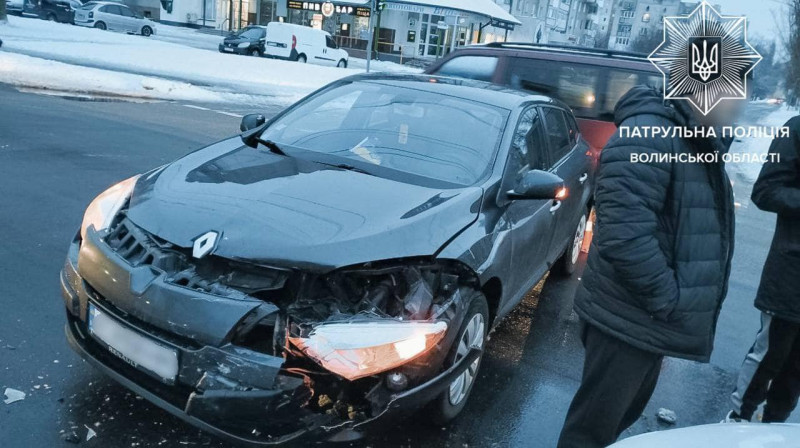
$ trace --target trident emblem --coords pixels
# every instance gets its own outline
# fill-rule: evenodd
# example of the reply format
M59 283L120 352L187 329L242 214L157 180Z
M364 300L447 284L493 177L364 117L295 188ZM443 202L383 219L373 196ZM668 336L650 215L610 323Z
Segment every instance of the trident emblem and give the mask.
M719 78L720 74L720 56L721 38L711 37L695 37L690 40L691 49L690 64L690 76L695 79L704 82L708 82Z

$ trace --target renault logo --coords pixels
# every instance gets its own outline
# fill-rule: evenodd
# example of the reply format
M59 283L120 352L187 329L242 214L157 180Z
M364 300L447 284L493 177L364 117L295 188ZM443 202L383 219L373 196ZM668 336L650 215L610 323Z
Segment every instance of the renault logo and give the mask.
M216 245L219 235L216 231L210 231L194 239L193 249L192 253L193 257L199 259L207 255L212 252Z

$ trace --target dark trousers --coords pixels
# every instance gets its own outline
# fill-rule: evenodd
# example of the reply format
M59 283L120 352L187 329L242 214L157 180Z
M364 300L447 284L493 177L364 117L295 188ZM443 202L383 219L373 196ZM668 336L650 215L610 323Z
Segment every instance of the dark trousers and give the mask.
M605 447L615 442L619 435L639 418L648 402L656 386L663 360L663 356L638 349L614 337L605 334L591 325L584 324L582 338L585 349L585 360L581 384L570 406L557 448L598 448Z
M766 401L762 422L785 422L797 405L800 394L800 324L788 321L762 313L762 325L755 342L745 359L739 373L736 389L732 396L735 411L742 419L751 420L755 411L762 402Z

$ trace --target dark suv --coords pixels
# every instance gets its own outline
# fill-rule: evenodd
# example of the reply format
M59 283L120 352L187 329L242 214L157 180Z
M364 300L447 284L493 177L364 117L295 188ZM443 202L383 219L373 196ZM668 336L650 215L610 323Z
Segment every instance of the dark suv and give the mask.
M583 136L594 149L602 148L616 129L613 123L613 110L620 97L632 87L639 84L662 85L662 75L647 59L645 54L563 46L516 43L491 43L491 44L462 47L428 69L426 73L467 78L481 80L556 97L570 106L578 120Z
M344 78L314 93L267 122L263 114L243 117L242 134L192 153L175 162L120 183L95 198L71 244L61 278L69 342L84 358L141 396L202 428L235 440L261 446L292 440L310 432L344 441L379 420L395 425L397 415L428 405L427 419L442 425L463 410L478 372L487 334L551 268L572 274L582 245L591 192L589 151L567 106L548 97L469 80L427 76L377 74Z
M23 11L28 14L36 14L40 19L65 23L73 23L75 11L75 9L81 7L83 3L78 0L26 0L23 7Z

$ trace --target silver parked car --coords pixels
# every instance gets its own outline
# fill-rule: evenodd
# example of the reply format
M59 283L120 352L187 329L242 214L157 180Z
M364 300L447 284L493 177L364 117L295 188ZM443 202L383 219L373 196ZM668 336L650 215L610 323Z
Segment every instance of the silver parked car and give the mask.
M144 36L149 36L156 33L156 26L154 22L137 14L125 5L114 2L89 2L75 12L74 23L79 26L92 27L104 30L108 30L121 31L134 34L140 34Z

